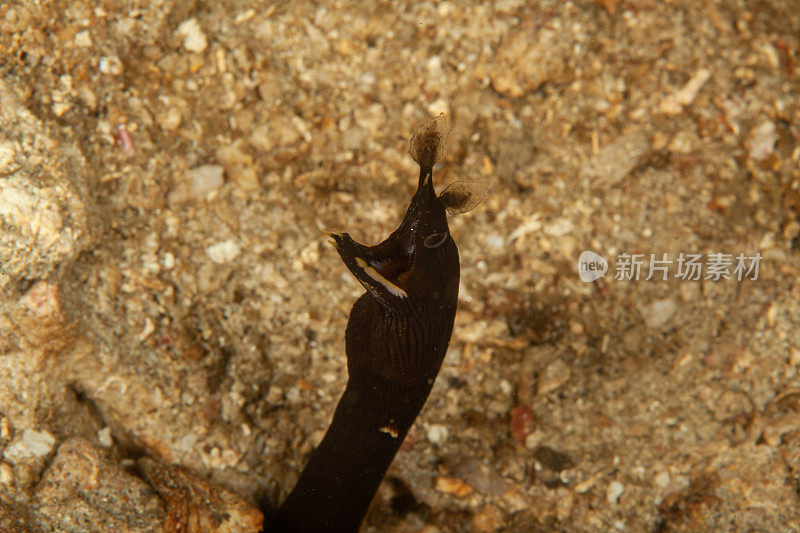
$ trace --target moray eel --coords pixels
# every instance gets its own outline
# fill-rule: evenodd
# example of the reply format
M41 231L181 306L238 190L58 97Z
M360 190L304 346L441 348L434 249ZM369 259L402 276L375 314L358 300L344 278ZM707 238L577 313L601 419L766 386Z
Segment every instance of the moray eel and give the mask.
M427 399L443 361L451 336L456 312L460 273L458 249L448 229L447 208L460 212L477 196L462 186L437 196L433 186L433 167L439 161L449 129L443 114L421 126L411 139L410 152L420 167L418 184L401 225L380 244L365 247L346 234L327 234L344 264L366 291L353 305L345 333L348 381L323 440L312 454L292 492L277 510L267 515L266 531L317 532L354 532L358 530L381 481L411 426Z

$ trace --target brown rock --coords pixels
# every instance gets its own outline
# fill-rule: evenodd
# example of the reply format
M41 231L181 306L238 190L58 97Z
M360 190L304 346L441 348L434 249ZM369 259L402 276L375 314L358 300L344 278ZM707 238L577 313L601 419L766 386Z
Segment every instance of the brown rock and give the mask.
M29 527L31 519L27 508L13 503L13 502L6 500L4 496L0 493L0 531L7 533L28 533L32 531Z
M448 469L459 479L467 483L470 487L487 496L499 496L506 492L508 485L505 479L491 466L485 464L473 457L461 457L448 462Z
M503 513L496 507L492 506L488 506L473 516L472 523L475 532L479 532L484 533L497 531L503 526Z
M607 186L615 185L629 175L650 148L648 137L643 131L634 130L623 134L604 146L600 150L580 172L583 176L594 180L598 183Z
M257 189L259 184L253 157L243 151L242 147L244 142L240 140L229 145L221 147L216 150L216 157L225 169L227 176L245 191L251 191Z
M0 81L0 190L0 272L11 277L32 279L45 277L60 263L67 262L76 256L86 244L88 233L84 191L86 176L85 160L75 145L56 141L46 126L17 101L16 94Z
M572 69L567 65L572 53L572 35L568 31L528 25L513 29L501 44L490 71L491 84L495 90L507 96L516 98L536 89L546 82L563 83L571 77Z
M139 464L148 480L166 503L166 514L165 531L179 531L187 533L235 533L260 532L263 520L262 514L239 497L228 491L214 487L194 476L188 470L174 466L166 466L148 459L141 459Z
M786 480L792 478L780 455L770 447L748 443L734 448L724 449L714 456L699 459L689 486L684 490L667 494L659 507L661 527L670 531L715 529L718 524L725 523L732 530L781 530L780 524L800 522L800 504L797 493Z
M38 525L43 529L49 530L48 526L62 532L108 531L129 532L156 532L165 531L162 527L165 515L162 503L158 496L144 481L129 474L117 465L105 459L98 450L85 440L76 438L65 441L59 448L56 456L37 487L34 499Z

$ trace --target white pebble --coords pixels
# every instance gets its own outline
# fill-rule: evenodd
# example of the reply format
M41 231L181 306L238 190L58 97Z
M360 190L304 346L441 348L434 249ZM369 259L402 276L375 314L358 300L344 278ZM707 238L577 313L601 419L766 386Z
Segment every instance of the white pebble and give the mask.
M199 24L195 18L191 18L181 23L176 31L176 35L183 37L183 47L190 52L200 53L204 51L208 45L206 37Z
M180 439L179 444L179 449L186 450L191 450L196 447L196 445L199 440L198 436L192 433L190 433L185 435Z
M539 395L546 395L556 390L566 383L571 378L571 369L565 362L560 359L556 359L548 365L539 377L537 391Z
M173 254L169 252L165 252L161 259L161 263L163 267L167 270L172 269L175 265L175 258Z
M446 426L439 424L431 424L426 428L428 440L433 444L438 446L444 443L448 439L449 432Z
M123 70L123 65L121 60L116 56L104 56L99 59L98 63L98 67L100 71L104 74L115 76L121 74Z
M234 260L240 254L241 248L234 240L231 239L212 245L207 248L206 252L208 256L214 263L221 264L225 264Z
M152 321L149 317L145 317L145 323L142 331L138 337L140 342L145 340L154 332L156 328Z
M427 61L427 69L431 75L439 75L442 71L442 61L440 56L436 55L430 57Z
M17 152L14 146L9 142L5 142L0 145L0 168L4 174L13 170L10 168L14 162Z
M14 475L13 468L9 464L5 463L0 463L0 485L11 486L14 480Z
M571 232L574 228L573 223L568 219L564 218L560 218L553 221L552 223L545 225L544 230L545 233L552 236L559 237L563 236Z
M642 312L646 325L651 329L659 329L670 324L672 319L678 311L678 304L673 300L668 298L655 301L643 307Z
M300 390L296 387L290 387L286 393L286 400L290 403L298 403L301 397Z
M167 131L171 131L177 129L181 124L182 120L182 116L180 110L174 107L169 107L165 112L159 119L159 124L161 128Z
M488 246L492 248L497 250L502 249L505 245L505 241L502 236L495 233L493 233L486 236L485 241Z
M765 121L754 128L751 132L746 144L750 157L755 160L760 161L768 159L774 152L774 148L778 138L775 124L770 121Z
M97 436L99 444L104 447L109 448L113 445L113 438L111 434L111 429L107 426L97 432Z
M219 165L204 165L194 168L188 172L190 192L191 196L198 199L205 197L210 193L219 188L223 183L224 168Z
M711 76L711 71L707 69L699 69L692 77L683 88L664 99L659 106L659 111L663 113L675 115L681 113L683 107L692 103Z
M446 115L450 115L450 109L448 101L444 98L439 98L427 106L428 112L432 115L438 115L442 113Z
M93 42L90 34L88 30L84 30L75 34L74 39L74 44L78 47L82 47L87 48L92 46Z
M51 452L55 442L54 437L46 431L38 431L30 429L26 429L20 438L11 443L4 451L4 456L10 463L15 464L20 461L32 458L41 458L46 456Z
M51 109L53 113L56 117L60 117L64 115L68 111L73 107L69 103L61 102L56 102L52 104Z
M613 504L618 503L618 500L624 491L624 486L621 482L617 481L613 481L608 487L606 497L608 503Z

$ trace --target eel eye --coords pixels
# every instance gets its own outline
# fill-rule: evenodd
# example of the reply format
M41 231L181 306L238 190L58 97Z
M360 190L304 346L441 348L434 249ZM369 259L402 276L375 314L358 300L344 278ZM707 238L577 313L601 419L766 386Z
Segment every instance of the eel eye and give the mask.
M425 247L432 249L440 247L447 239L449 235L446 231L441 233L434 233L425 237L424 242Z

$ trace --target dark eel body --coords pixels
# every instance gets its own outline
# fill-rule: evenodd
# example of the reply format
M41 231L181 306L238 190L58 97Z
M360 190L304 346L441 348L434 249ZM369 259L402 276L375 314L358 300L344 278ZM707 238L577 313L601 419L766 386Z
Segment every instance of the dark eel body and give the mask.
M456 311L459 282L459 259L457 247L449 233L444 198L436 196L432 180L432 169L440 157L446 133L444 118L440 117L422 126L411 139L411 154L420 166L418 186L401 224L385 241L373 246L360 245L347 234L329 236L347 268L367 290L352 307L345 335L349 379L326 434L310 458L293 490L279 508L268 516L265 531L318 532L345 532L358 530L381 481L410 428L426 401L443 361L451 336Z

